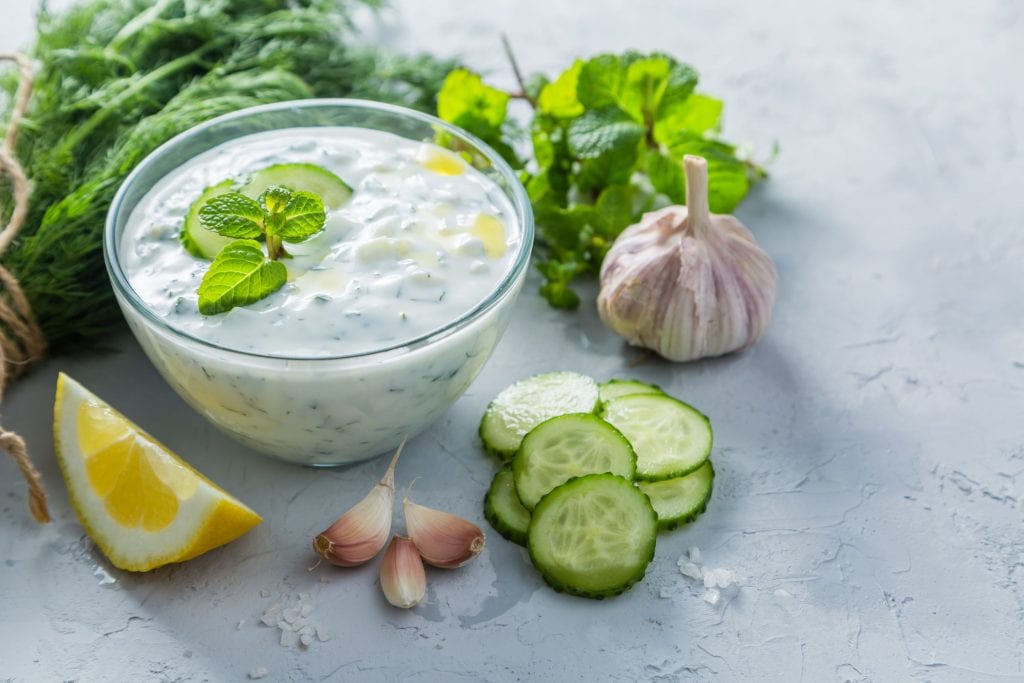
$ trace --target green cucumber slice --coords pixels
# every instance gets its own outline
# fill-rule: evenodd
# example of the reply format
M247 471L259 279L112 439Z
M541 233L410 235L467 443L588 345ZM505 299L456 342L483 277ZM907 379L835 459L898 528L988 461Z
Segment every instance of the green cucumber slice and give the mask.
M532 514L521 504L515 489L511 464L506 464L495 475L490 488L485 496L484 515L494 529L505 538L522 546L527 546L527 534Z
M696 470L684 476L655 482L640 482L637 487L649 497L658 518L658 526L660 530L670 530L691 521L704 512L711 496L715 474L710 459Z
M610 424L593 414L578 413L554 417L540 424L525 436L513 460L515 491L526 510L532 510L545 494L574 477L591 474L608 472L632 480L636 469L636 454L627 439Z
M318 195L327 209L337 209L347 201L352 194L352 188L335 174L317 165L305 163L283 163L270 166L253 173L241 190L244 194L255 199L268 188L275 185L285 187L294 191L305 191Z
M709 457L713 441L712 429L708 418L691 406L667 395L647 394L633 394L611 400L602 407L602 417L622 432L632 445L637 455L637 469L636 476L638 480L655 481L682 476L699 468Z
M655 385L649 384L636 380L629 380L613 379L599 385L600 400L604 403L622 396L634 394L664 394L665 392L659 387Z
M616 475L605 473L575 478L549 492L534 508L528 534L528 547L531 559L547 583L556 590L598 599L619 594L641 579L654 555L657 532L657 518L649 499L629 481Z
M203 205L216 196L232 191L235 187L235 181L228 179L206 188L191 205L186 216L184 226L179 236L182 245L189 253L198 258L212 260L223 247L236 240L218 234L203 227L199 219L199 212Z
M486 449L493 454L505 460L510 459L515 453L525 435L536 426L548 419L562 414L595 412L600 404L597 383L591 378L578 373L562 371L538 375L521 380L502 390L488 406L481 421L479 433Z

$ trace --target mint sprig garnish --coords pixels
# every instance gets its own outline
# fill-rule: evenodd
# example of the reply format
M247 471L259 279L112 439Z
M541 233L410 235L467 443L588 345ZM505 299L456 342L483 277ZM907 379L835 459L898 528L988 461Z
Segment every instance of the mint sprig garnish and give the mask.
M212 262L199 287L199 312L205 315L214 315L261 300L281 288L287 280L287 270L278 259L290 257L284 248L284 243L302 243L323 231L326 216L322 200L313 193L293 190L280 186L270 186L256 200L235 191L211 198L199 211L199 220L203 227L224 236L238 238L224 247Z

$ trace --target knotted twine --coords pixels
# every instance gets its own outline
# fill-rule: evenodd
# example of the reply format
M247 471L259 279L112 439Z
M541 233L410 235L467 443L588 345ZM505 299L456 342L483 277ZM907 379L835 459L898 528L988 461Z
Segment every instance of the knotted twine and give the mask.
M46 340L33 315L28 301L18 280L0 263L0 399L6 386L42 359L46 352ZM27 215L30 192L30 185L25 173L15 156L15 146L19 124L27 111L33 78L32 64L26 56L16 53L0 54L0 61L14 61L20 70L19 82L6 135L0 148L0 175L6 175L11 184L14 206L8 223L0 232L0 257L6 251L22 226ZM36 521L44 523L50 520L40 474L33 465L23 439L16 433L0 426L0 448L7 452L19 466L28 486L28 507Z

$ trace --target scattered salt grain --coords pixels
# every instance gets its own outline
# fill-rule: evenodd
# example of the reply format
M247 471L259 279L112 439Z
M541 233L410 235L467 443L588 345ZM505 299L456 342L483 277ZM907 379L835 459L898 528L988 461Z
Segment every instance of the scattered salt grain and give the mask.
M271 626L276 625L280 619L282 608L280 603L275 603L265 610L260 620L264 625Z
M705 602L713 606L717 605L720 599L721 595L720 591L716 588L709 588L704 594L703 598Z
M706 588L728 588L732 586L736 583L736 575L733 571L722 568L705 569L703 573L703 583Z
M286 607L279 603L275 603L266 609L260 620L265 625L277 627L280 631L280 643L283 647L307 649L315 640L322 642L329 640L330 636L311 616L315 606L309 593L300 593L296 602Z
M702 569L692 561L686 561L681 558L679 562L679 568L681 573L687 577L698 581L702 579Z
M241 630L245 623L244 619L237 621L236 628L236 630Z
M257 680L265 678L269 675L269 670L265 667L259 667L253 669L249 671L247 675L248 679L253 680Z
M701 552L697 546L691 546L689 549L689 558L690 562L697 564L702 564L702 556Z

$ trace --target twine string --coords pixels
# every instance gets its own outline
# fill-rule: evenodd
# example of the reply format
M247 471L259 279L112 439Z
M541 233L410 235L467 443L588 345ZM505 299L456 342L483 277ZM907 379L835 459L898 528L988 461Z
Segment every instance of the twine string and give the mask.
M44 357L46 350L46 339L36 322L27 299L16 277L0 264L0 398L5 387ZM19 69L20 76L6 133L0 149L0 174L7 177L12 187L13 207L10 218L0 233L0 257L17 236L27 216L30 194L30 183L15 155L15 148L19 126L27 111L33 80L32 62L24 55L16 53L0 53L0 61L14 61ZM0 426L0 446L18 465L28 487L28 507L34 519L42 524L50 521L42 480L30 457L24 440L15 432Z

